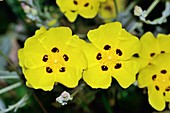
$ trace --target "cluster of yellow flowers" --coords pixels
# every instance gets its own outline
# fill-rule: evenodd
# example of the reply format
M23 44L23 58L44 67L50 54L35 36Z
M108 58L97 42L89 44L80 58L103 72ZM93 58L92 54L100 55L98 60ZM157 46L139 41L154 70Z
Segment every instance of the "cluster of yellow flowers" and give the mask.
M27 86L32 87L36 89L51 90L53 89L55 83L60 83L70 88L76 87L80 79L83 79L87 84L93 88L98 88L107 89L111 84L113 76L117 80L121 87L126 88L133 84L137 79L139 88L147 87L148 91L149 98L149 102L151 106L160 111L165 108L165 103L170 101L170 65L169 61L170 57L170 35L159 34L156 39L153 34L150 32L145 33L140 39L126 31L122 26L120 22L112 22L99 26L97 29L91 30L86 34L91 43L86 42L78 37L77 35L72 35L71 29L67 27L58 27L47 30L43 27L36 31L35 35L27 39L24 47L18 51L19 61L20 66L21 66L27 82L26 81ZM104 2L106 0L57 0L57 3L61 10L68 19L69 21L74 22L78 14L86 18L93 18L97 14L99 7L100 2ZM136 53L140 57L134 57Z
M85 18L94 18L97 14L106 21L109 21L116 16L116 8L113 0L56 0L56 2L60 9L66 17L70 22L74 22L76 19L78 15L79 15ZM116 7L120 10L122 10L124 5L122 4L126 1L124 0L116 0L117 4L120 7Z
M157 38L154 37L152 33L148 32L142 36L140 40L136 37L127 32L124 28L123 30L120 22L114 22L112 23L108 23L88 32L87 36L91 43L86 42L82 40L76 35L72 35L71 30L67 27L62 27L52 28L47 31L44 27L41 27L40 30L36 31L35 35L27 39L25 43L25 47L18 52L20 62L19 63L23 70L23 72L27 81L27 85L36 89L40 88L44 90L52 90L55 82L60 83L68 87L72 88L78 85L78 81L83 78L85 82L93 88L100 88L107 89L111 84L112 77L114 77L123 88L127 88L136 81L136 74L139 73L138 78L138 84L140 88L146 87L148 88L149 100L150 104L157 110L163 110L165 107L165 101L170 101L170 66L169 62L170 54L170 35L159 34ZM140 54L138 58L132 56L137 53Z

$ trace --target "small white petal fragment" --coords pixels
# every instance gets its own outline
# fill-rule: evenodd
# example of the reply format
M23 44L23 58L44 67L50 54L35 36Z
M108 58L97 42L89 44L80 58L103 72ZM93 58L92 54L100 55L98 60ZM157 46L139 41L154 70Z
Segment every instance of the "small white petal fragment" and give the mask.
M62 105L66 105L68 101L73 99L68 92L64 91L60 96L56 98L56 102L60 103Z
M136 5L134 9L134 15L137 16L141 16L143 13L143 11L141 7Z

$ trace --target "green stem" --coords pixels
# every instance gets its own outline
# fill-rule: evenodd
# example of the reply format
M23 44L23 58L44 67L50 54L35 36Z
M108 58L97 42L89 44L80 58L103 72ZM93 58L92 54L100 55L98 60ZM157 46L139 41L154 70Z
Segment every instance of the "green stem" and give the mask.
M160 1L161 0L154 0L154 1L149 7L146 12L145 17L147 17L150 13Z
M22 82L18 82L18 83L13 84L4 88L0 90L0 94L2 94L9 91L14 89L15 88L16 88L22 85Z
M6 75L4 76L0 76L0 79L19 79L19 77L17 76L10 75Z
M115 0L113 0L115 5L116 15L118 15L119 11L118 10L117 1Z
M105 95L104 94L103 92L101 96L102 96L102 101L107 113L113 113L113 112L110 105L109 104L109 103Z
M0 50L0 53L10 65L10 66L14 66L14 65L4 53ZM18 72L17 68L15 68L15 72L19 75L21 75L19 71Z
M39 99L35 93L33 93L33 97L35 98L36 102L37 102L44 113L48 113Z
M4 53L0 50L0 53L11 66L13 66L13 64Z
M136 1L132 1L128 6L125 11L125 12L129 13L134 7L137 3Z
M146 18L155 7L159 2L161 0L154 0L154 1L149 7L146 12L145 17ZM140 26L141 22L139 22L135 23L135 25L131 28L130 28L129 32L131 32L135 30L136 28Z
M83 82L82 85L81 83L79 87L78 85L78 87L71 95L72 98L84 88L85 84Z

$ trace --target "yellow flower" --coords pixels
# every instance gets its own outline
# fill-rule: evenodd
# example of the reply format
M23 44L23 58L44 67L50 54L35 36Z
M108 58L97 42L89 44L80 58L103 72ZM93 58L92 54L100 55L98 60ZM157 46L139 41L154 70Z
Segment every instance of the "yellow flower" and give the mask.
M63 12L64 14L70 22L74 22L76 19L78 15L79 15L85 18L93 18L97 15L100 4L100 2L103 2L107 0L56 0L56 2L58 5L62 13Z
M135 80L135 76L138 71L139 67L138 63L132 58L133 54L137 53L140 49L140 45L139 41L137 37L133 36L124 29L122 29L121 23L117 22L113 22L115 23L110 23L103 25L101 25L98 29L92 30L89 31L87 35L88 35L89 40L93 43L86 44L86 49L83 49L86 55L88 62L88 68L84 71L83 76L83 78L87 84L91 86L93 88L108 88L111 84L111 80L113 76L119 83L123 88L126 88L132 84Z
M145 33L143 36L142 36L140 40L142 47L141 52L139 54L140 57L139 62L141 62L141 68L143 68L149 64L150 64L150 60L151 60L159 54L164 53L170 53L170 45L169 47L170 41L170 34L168 35L162 34L158 34L157 38L155 38L155 36L150 32Z
M108 0L105 2L101 3L101 5L99 11L99 16L104 19L105 22L108 22L113 21L111 20L117 16L116 11L116 7L114 3L114 0ZM125 4L125 0L116 0L118 12L121 12L119 11L123 10Z
M19 63L23 70L23 72L27 81L27 86L30 86L36 89L40 88L44 90L52 90L53 86L55 82L58 82L68 87L75 87L78 83L79 80L82 76L82 72L86 67L86 60L84 54L83 54L78 46L79 40L78 36L74 35L72 37L72 33L70 29L66 27L62 27L52 28L47 31L44 27L41 27L41 29L37 31L35 35L31 37L26 40L24 48L19 50L18 53L19 59Z
M149 102L152 107L159 111L162 111L165 107L165 102L170 102L170 62L169 64L170 54L168 53L163 53L165 54L160 54L155 57L150 61L150 65L147 66L140 71L138 78L138 84L140 88L146 87L148 88ZM167 43L166 41L164 44Z

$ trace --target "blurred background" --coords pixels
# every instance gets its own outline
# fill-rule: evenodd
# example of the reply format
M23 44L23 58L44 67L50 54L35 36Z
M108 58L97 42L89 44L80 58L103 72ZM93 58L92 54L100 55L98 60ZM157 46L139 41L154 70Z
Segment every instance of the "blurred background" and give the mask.
M166 0L161 0L153 9L151 13L147 16L146 20L153 21L149 23L141 21L138 17L134 15L134 9L135 5L140 6L143 10L147 10L154 0L121 0L121 3L117 2L116 6L111 7L114 12L112 16L108 19L99 14L95 18L91 19L85 19L79 16L74 23L69 22L65 16L61 13L57 5L55 0L0 0L0 113L6 113L4 112L13 113L59 113L127 113L156 113L157 111L150 106L148 102L147 89L139 89L135 83L126 89L121 88L115 79L113 78L112 86L105 90L101 89L93 89L89 86L85 85L80 91L80 86L73 89L70 89L58 83L52 91L36 90L26 87L25 83L25 79L19 66L18 65L18 60L17 53L18 49L23 47L26 39L34 34L36 30L40 28L43 24L48 30L48 28L60 26L67 26L71 28L73 32L79 35L82 39L87 40L86 33L91 29L97 28L100 25L108 22L115 21L120 21L125 29L140 38L141 35L148 31L153 32L156 36L158 33L162 33L166 34L170 33L170 16L165 16L170 14L170 7L165 5L170 1ZM68 101L67 105L62 106L60 103L56 102L56 98L64 91L71 93L77 92L72 101ZM158 22L153 20L161 18L159 17L165 17L166 21L164 22L160 21ZM167 102L167 107L164 111L159 113L170 113ZM82 80L80 80L80 84L84 84ZM117 6L117 12L115 11ZM166 14L162 14L164 11Z

